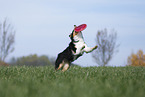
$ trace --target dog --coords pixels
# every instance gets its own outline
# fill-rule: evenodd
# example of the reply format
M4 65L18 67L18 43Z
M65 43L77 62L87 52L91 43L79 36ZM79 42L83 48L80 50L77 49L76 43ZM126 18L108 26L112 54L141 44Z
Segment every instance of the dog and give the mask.
M69 45L63 52L59 53L55 62L55 70L63 69L62 70L63 72L67 70L68 70L68 69L70 66L71 62L72 62L77 59L85 53L83 52L88 53L89 53L96 49L97 49L98 46L97 45L94 47L88 47L84 41L83 36L81 31L79 32L75 32L77 31L73 30L71 34L69 36L71 40L71 43L70 41ZM75 29L76 25L74 25L74 29Z

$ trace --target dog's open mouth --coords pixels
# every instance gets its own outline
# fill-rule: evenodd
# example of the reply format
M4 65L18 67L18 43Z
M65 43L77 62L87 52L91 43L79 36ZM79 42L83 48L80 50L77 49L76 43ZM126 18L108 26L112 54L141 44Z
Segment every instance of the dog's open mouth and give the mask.
M74 32L76 36L79 32L74 31Z

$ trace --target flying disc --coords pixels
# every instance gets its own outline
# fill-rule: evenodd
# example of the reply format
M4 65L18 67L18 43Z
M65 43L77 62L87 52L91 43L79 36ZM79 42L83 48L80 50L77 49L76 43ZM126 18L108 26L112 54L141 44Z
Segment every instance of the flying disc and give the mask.
M76 27L75 28L74 30L77 32L83 31L87 26L86 24L82 24Z

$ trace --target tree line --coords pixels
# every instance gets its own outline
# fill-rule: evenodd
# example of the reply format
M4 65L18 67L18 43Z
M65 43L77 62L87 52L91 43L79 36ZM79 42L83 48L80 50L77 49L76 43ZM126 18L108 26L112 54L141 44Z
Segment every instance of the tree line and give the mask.
M49 58L48 56L44 55L38 56L37 54L34 54L30 55L17 58L13 57L13 59L12 57L9 63L12 65L16 65L23 66L21 65L32 66L43 66L54 65L54 63L55 59L53 58Z
M113 57L118 51L120 44L117 44L117 33L115 30L111 30L109 34L107 29L102 29L104 30L99 30L96 35L96 41L95 39L97 46L98 44L98 49L93 52L92 55L92 56L96 63L100 66L107 66L107 65ZM14 51L15 35L15 31L13 27L8 21L6 18L3 22L0 22L0 65L7 65L9 64L5 63L5 60L8 55ZM55 61L55 58L49 58L49 57L45 55L39 56L36 54L32 54L34 55L30 55L17 58L12 58L10 62L11 65L18 65L35 66L39 66L54 65ZM144 55L142 50L139 50L137 53L137 54L132 53L131 56L128 57L128 61L127 65L132 66L145 66L145 55Z

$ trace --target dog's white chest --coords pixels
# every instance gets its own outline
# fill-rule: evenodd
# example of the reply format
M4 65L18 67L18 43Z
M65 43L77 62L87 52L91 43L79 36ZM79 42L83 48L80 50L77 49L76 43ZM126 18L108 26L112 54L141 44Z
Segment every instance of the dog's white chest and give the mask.
M81 56L84 52L84 50L83 50L85 47L84 43L85 44L84 42L77 42L79 43L75 43L76 52L74 52L74 55L80 55L81 53Z

